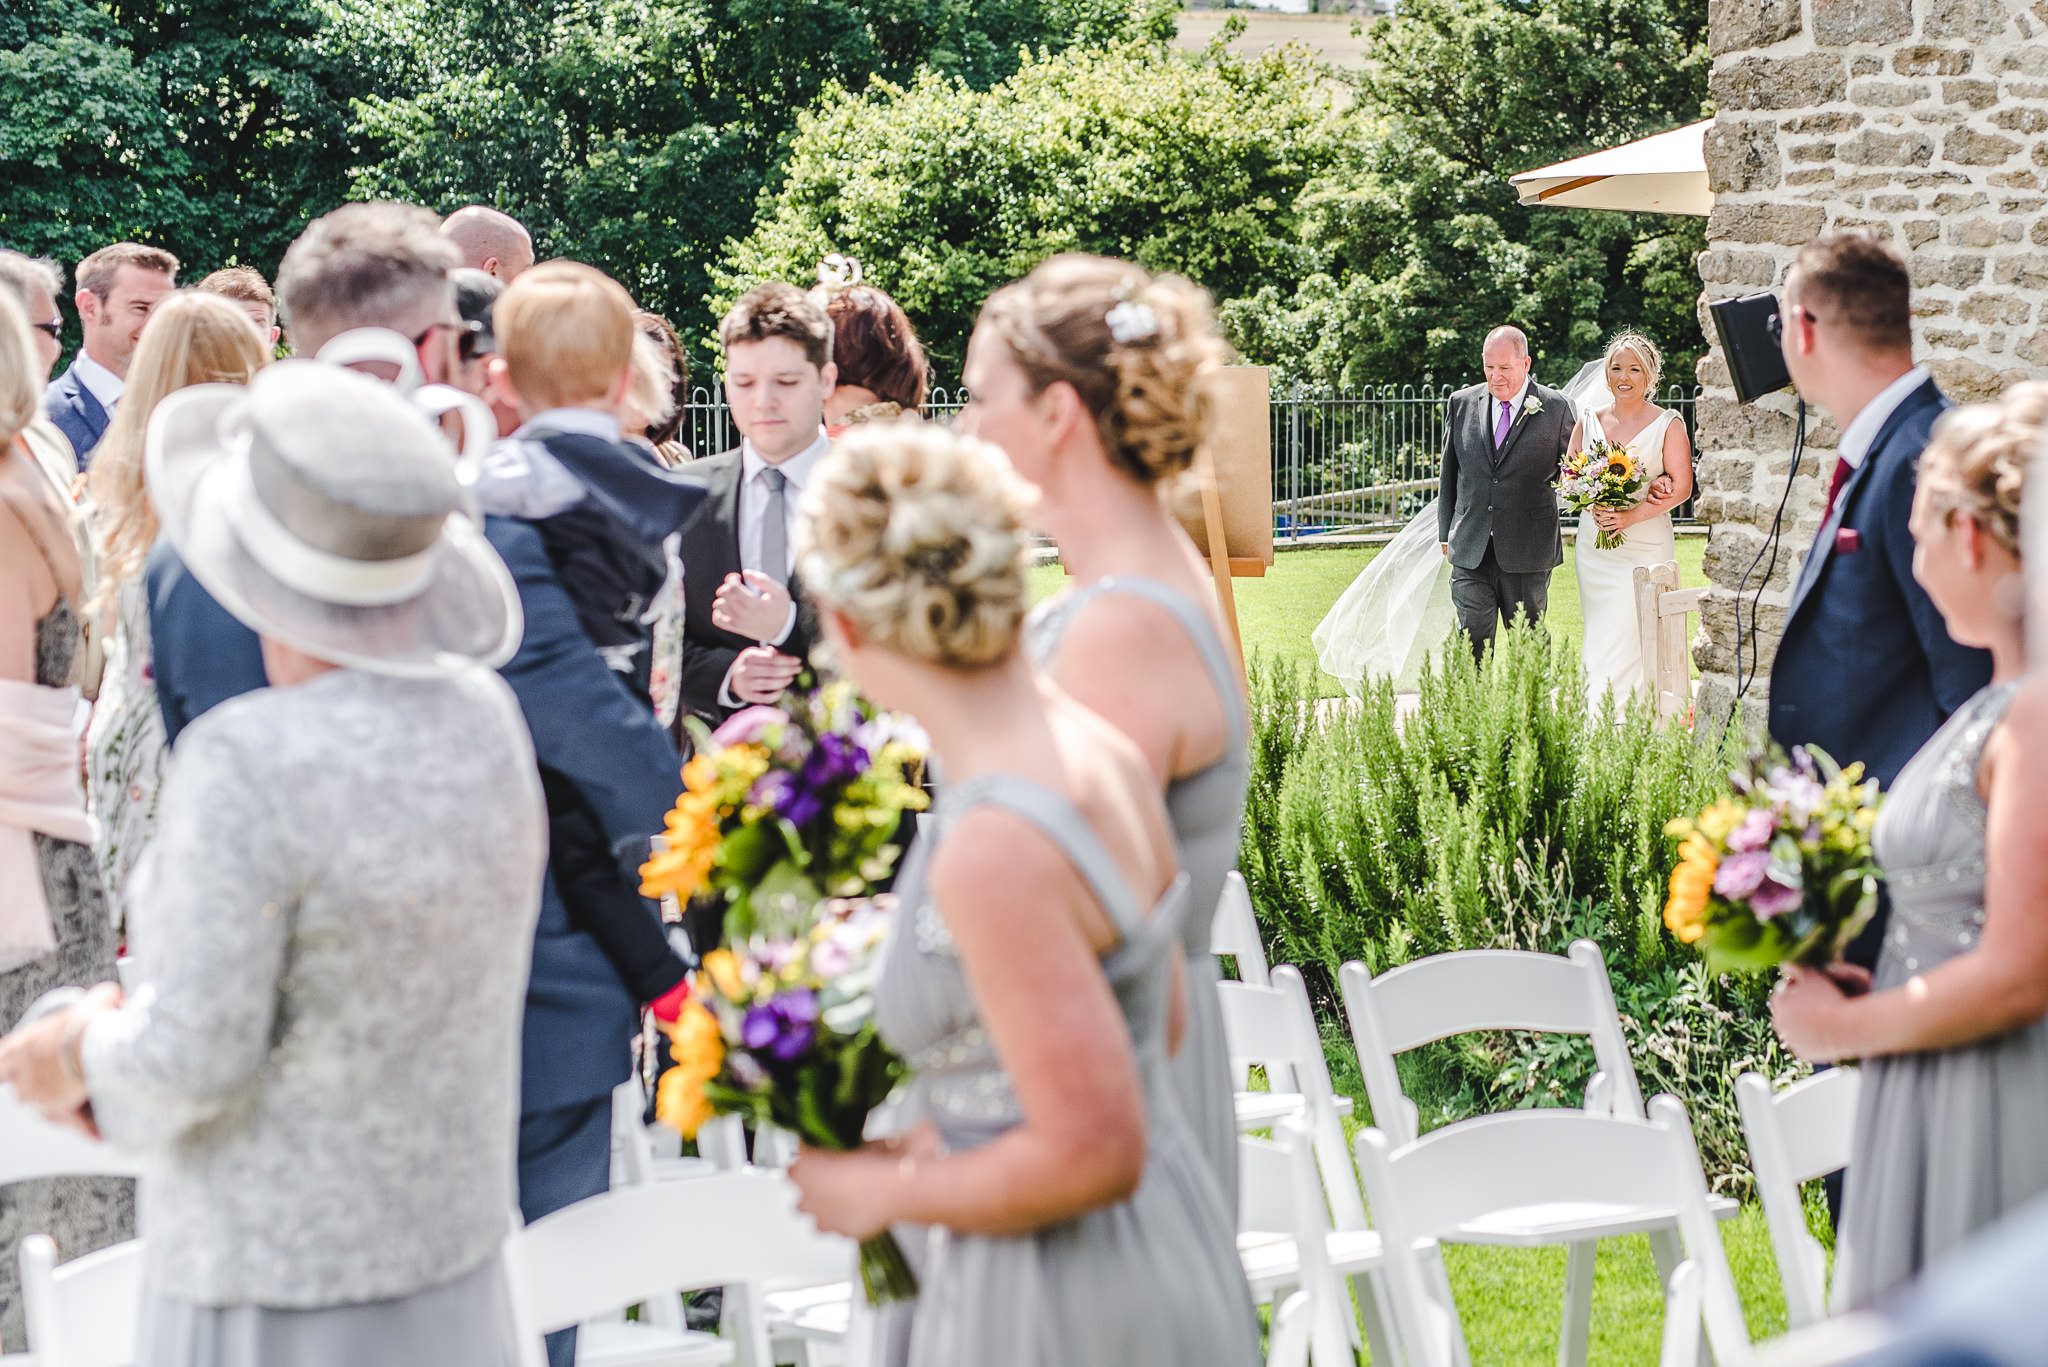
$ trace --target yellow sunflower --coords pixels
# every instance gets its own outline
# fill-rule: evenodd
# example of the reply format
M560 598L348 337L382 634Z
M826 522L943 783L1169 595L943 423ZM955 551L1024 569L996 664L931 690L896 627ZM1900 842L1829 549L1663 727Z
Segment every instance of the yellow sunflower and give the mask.
M1618 451L1608 456L1604 469L1604 474L1616 476L1624 480L1634 479L1637 468L1632 458L1625 452Z
M1718 858L1712 842L1696 833L1686 839L1680 851L1680 862L1671 874L1669 895L1664 917L1667 928L1683 943L1694 943L1704 935L1707 908L1718 866Z

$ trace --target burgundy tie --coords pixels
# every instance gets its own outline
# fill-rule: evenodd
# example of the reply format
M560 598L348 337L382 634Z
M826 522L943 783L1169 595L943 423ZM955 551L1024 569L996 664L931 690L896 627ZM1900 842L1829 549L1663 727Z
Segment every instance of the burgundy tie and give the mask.
M1841 492L1847 481L1853 467L1845 460L1838 457L1832 473L1823 514L1822 523L1823 527L1833 515Z
M1510 412L1510 400L1499 400L1500 414L1496 424L1494 435L1496 448L1502 446L1511 427Z

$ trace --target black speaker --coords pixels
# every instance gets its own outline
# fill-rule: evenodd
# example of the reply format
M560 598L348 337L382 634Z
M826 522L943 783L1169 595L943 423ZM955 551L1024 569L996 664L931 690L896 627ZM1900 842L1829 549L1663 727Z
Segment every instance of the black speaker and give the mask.
M1747 403L1791 384L1778 335L1779 302L1775 294L1764 292L1736 298L1713 300L1708 306L1739 402Z

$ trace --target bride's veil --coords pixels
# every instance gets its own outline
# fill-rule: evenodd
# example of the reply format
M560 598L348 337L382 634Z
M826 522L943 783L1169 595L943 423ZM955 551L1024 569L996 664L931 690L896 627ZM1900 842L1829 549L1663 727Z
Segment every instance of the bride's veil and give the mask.
M1312 634L1322 670L1339 680L1349 696L1359 696L1367 679L1390 676L1397 691L1414 691L1422 668L1450 636L1456 623L1450 592L1450 565L1439 546L1437 524L1440 499L1431 499L1391 540L1349 586ZM1571 399L1588 436L1599 434L1594 411L1613 402L1605 380L1605 360L1595 360L1582 367L1563 391Z

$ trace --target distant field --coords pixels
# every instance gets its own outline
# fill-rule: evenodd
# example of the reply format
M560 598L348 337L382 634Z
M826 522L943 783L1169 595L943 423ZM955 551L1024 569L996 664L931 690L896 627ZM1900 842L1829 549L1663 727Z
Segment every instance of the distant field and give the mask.
M1231 44L1233 52L1255 55L1290 42L1299 42L1314 51L1321 59L1342 68L1357 69L1364 65L1363 27L1376 21L1364 16L1325 14L1289 14L1212 10L1188 10L1179 15L1178 46L1199 50L1215 38L1228 19L1242 16L1247 22L1247 31Z

